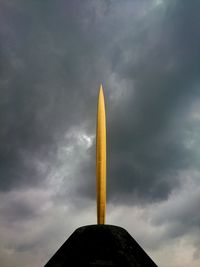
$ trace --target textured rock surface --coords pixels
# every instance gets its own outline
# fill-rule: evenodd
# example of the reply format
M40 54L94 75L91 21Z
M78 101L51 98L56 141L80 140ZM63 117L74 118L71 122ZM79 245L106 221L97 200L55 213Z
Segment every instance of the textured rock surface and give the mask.
M114 267L155 267L157 266L139 245L126 230L120 227L109 225L90 225L88 226L80 227L73 233L61 247L49 261L44 267L55 267L88 266L95 267L99 266Z

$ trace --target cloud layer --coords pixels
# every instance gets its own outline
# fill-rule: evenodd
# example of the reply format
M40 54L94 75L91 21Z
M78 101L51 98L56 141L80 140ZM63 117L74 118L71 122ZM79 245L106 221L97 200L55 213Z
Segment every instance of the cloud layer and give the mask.
M76 227L95 222L95 134L96 105L99 83L104 82L107 112L108 165L107 183L108 189L108 223L119 224L125 227L149 253L159 266L182 267L189 265L195 267L200 263L199 217L198 212L199 199L200 117L200 104L199 75L200 64L199 1L176 0L92 1L7 1L1 0L0 5L0 169L0 231L1 235L0 258L3 266L42 266Z

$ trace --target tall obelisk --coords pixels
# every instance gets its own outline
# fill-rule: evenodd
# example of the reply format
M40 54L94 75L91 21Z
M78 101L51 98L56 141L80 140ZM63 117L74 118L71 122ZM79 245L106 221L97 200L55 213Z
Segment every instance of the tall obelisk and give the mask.
M97 200L97 223L100 224L105 224L106 202L106 124L105 105L103 89L103 88L102 84L100 87L98 100L97 115L97 119L96 140L96 182L97 194L96 192Z
M106 267L110 266L121 267L158 267L126 230L120 227L112 225L105 225L106 197L106 124L105 107L103 89L102 84L99 91L97 115L96 149L96 168L97 190L97 219L98 225L89 225L77 228L72 234L53 256L44 267L72 267L76 266L97 267Z

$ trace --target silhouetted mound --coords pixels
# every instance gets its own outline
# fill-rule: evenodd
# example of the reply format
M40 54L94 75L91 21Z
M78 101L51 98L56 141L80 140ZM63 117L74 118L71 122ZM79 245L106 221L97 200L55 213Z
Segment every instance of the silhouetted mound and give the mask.
M139 245L126 230L120 227L109 225L91 225L87 226L81 227L76 230L61 247L49 261L44 267L73 267L77 266L100 267L100 266L109 267L155 267L157 266Z

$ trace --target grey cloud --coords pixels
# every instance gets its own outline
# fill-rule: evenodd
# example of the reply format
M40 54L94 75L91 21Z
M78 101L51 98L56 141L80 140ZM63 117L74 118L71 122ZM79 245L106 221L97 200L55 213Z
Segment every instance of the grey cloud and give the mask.
M200 56L199 15L200 1L164 1L158 6L155 1L62 1L0 1L0 88L0 190L3 195L16 190L47 187L47 191L53 189L50 180L52 174L56 174L61 181L50 200L58 206L63 202L73 202L80 211L88 200L95 200L95 139L90 147L78 146L76 138L65 138L73 126L89 135L95 135L96 104L99 84L104 82L107 108L108 148L108 200L110 204L139 205L169 200L173 191L181 188L184 182L179 175L185 171L199 171L198 155L198 121L190 115L194 101L199 102L199 60ZM165 237L180 236L193 227L198 226L199 217L195 216L192 227L192 221L183 219L192 215L196 206L189 202L182 213L179 206L173 215L169 211L170 225ZM25 221L38 216L37 208L33 202L24 203L20 198L16 203L7 201L1 210L5 220L17 218ZM60 149L74 145L73 158L59 159ZM166 216L155 215L154 224L165 225ZM85 199L79 206L75 200ZM22 242L22 251L29 243ZM70 169L65 175L65 165Z
M33 207L29 204L27 203L23 200L15 202L9 204L11 205L6 205L6 209L2 210L1 208L1 213L5 220L6 217L7 222L15 222L19 220L21 220L19 221L31 219L37 215L37 211L36 213L37 208L34 205Z

